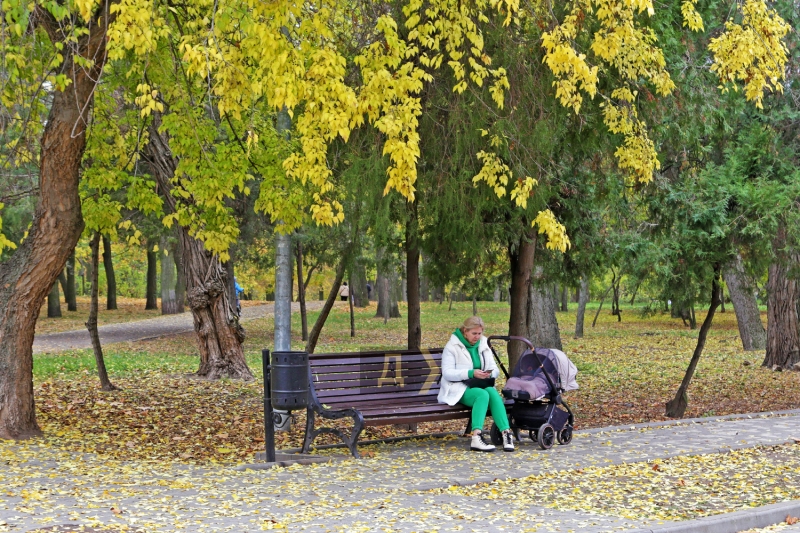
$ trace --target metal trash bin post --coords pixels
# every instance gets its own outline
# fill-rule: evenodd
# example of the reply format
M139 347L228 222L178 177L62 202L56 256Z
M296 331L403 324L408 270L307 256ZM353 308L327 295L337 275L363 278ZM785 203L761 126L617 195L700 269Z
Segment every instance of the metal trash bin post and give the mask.
M275 425L281 423L281 418L279 414L274 412L274 408L288 411L307 408L308 404L309 387L308 378L308 353L299 351L276 351L271 354L269 349L263 349L262 354L262 360L264 376L264 413L266 458L266 462L275 462Z

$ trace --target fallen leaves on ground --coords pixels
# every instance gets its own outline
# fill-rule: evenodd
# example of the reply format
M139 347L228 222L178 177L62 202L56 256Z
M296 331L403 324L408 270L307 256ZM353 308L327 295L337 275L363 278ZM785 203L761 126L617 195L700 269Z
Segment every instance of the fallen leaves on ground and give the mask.
M464 487L452 487L434 492L513 502L518 506L543 505L561 510L577 510L632 519L684 520L760 506L800 498L800 449L796 446L776 446L747 449L721 454L696 455L604 467L592 467Z
M272 317L247 322L248 336L245 345L249 365L257 377L256 382L240 383L231 381L207 382L185 376L197 363L194 333L106 347L109 368L125 367L124 374L111 373L111 379L124 390L112 393L99 391L90 351L36 356L38 362L50 358L54 364L41 365L56 372L37 379L36 390L38 418L50 443L70 450L100 453L119 458L231 462L250 461L254 453L263 449L264 434L260 354L262 348L272 346ZM596 328L586 327L584 339L567 338L575 321L572 313L558 313L566 352L578 366L580 389L565 396L576 414L577 429L664 420L664 404L673 397L691 356L697 334L666 315L643 318L629 311L621 323L602 312ZM741 350L733 313L718 314L690 389L687 417L782 410L800 407L800 372L773 372L758 365L743 366L741 362L754 359L754 353ZM405 341L405 321L374 319L375 304L356 313L356 339L349 337L349 311L345 302L337 302L323 333L318 353L397 347ZM436 303L423 303L423 346L442 346L472 303L462 301L454 312ZM505 331L508 309L506 304L479 304L489 334ZM277 448L300 448L305 425L304 412L298 412L291 432L276 434ZM465 420L419 423L416 433L463 432ZM362 440L414 435L414 431L391 426L365 429ZM58 372L59 363L81 357L87 366ZM315 445L337 443L335 436L321 435ZM345 428L350 421L344 418L336 424ZM296 339L292 348L303 348Z

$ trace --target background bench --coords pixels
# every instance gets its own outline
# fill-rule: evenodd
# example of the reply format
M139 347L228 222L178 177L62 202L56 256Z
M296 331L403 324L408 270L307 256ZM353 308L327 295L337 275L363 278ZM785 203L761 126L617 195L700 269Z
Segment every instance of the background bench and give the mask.
M420 422L469 418L472 409L460 405L452 406L438 403L437 398L440 386L442 348L429 350L411 351L363 352L309 355L310 404L307 410L307 425L302 451L307 454L316 437L324 432L338 435L350 450L354 457L358 458L357 442L363 427L399 424L412 424ZM349 435L339 429L331 427L314 428L316 415L328 419L353 418L354 426Z

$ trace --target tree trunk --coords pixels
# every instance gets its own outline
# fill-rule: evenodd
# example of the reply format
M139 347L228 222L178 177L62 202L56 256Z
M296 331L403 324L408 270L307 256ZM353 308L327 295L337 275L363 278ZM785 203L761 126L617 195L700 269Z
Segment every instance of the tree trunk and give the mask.
M385 302L390 302L390 285L389 278L385 277L381 278L379 276L378 282L381 288L380 292L381 298ZM385 325L390 317L390 305L385 304L381 310L384 321ZM378 307L380 308L380 303Z
M360 308L368 307L369 303L369 295L367 289L366 269L363 258L357 257L353 262L350 278L350 294L352 297L354 306Z
M419 227L418 215L416 202L407 202L407 209L408 216L406 227L406 263L408 315L407 320L407 342L409 350L419 350L421 346L421 312L419 262L420 255L418 235Z
M47 318L58 318L62 317L60 302L59 282L57 280L52 286L50 291L48 295L48 305Z
M309 353L314 353L315 348L320 334L323 327L338 295L338 292L344 278L346 263L346 254L342 254L340 261L337 267L334 282L323 307L309 335L305 350Z
M107 300L106 304L107 310L117 310L117 288L115 275L114 271L111 244L109 237L103 235L102 239L103 245L103 257L104 269L106 274L107 288ZM157 309L157 306L152 308Z
M477 296L473 294L472 303L472 313L473 317L478 315L477 302Z
M578 309L576 317L575 338L583 338L584 321L586 306L589 300L589 282L587 276L581 276L578 301Z
M568 299L569 291L566 285L564 285L561 289L561 312L568 312Z
M521 236L520 241L509 246L509 255L511 275L511 285L509 293L510 303L509 328L508 335L525 337L528 333L528 302L537 241L537 234L533 229L529 229ZM510 367L513 368L526 346L518 342L511 342L507 346Z
M237 317L240 316L240 308L239 295L236 289L235 266L235 256L236 249L235 245L232 245L229 250L229 258L227 262L222 263L225 270L225 289L227 292L227 296L232 305ZM291 299L291 288L290 290L290 301Z
M73 250L68 259L66 266L66 280L65 299L68 307L68 311L77 311L76 292L75 269L75 252Z
M723 276L728 288L736 316L740 337L744 350L764 350L766 346L766 332L762 323L754 290L755 285L745 271L741 255L737 254L735 258L723 269Z
M193 238L185 227L178 226L178 231L181 250L182 272L198 338L200 355L200 364L196 375L209 379L226 378L252 380L253 376L246 362L242 346L245 334L233 309L225 287L225 271L218 257L207 251L202 242ZM157 131L161 124L160 115L156 114L150 128L150 139L145 152L165 203L165 212L175 212L175 199L172 195L172 181L178 161L172 157L167 134Z
M773 244L775 260L768 270L767 299L767 330L766 353L762 366L778 369L790 369L800 361L800 319L798 315L800 302L800 282L791 275L800 265L800 255L785 252L787 238L785 225L781 225Z
M117 387L112 384L108 376L104 361L102 348L99 337L97 318L98 318L99 282L98 284L99 248L99 244L101 237L100 233L96 232L90 243L92 264L91 295L90 311L86 324L91 340L102 390L107 391L117 390Z
M172 254L175 260L176 278L175 291L176 309L176 313L180 314L185 312L186 296L186 289L185 272L183 258L183 251L179 237L172 249Z
M57 74L64 74L70 82L66 91L53 91L53 99L41 141L39 197L28 236L12 256L0 265L0 439L16 439L39 435L41 431L36 421L32 374L32 346L36 322L45 299L76 245L84 227L78 189L80 164L85 147L87 123L95 86L106 61L106 30L108 26L108 4L104 4L102 13L95 13L92 17L95 22L76 42L62 48L63 60ZM46 31L53 43L61 41L60 24L38 4L31 15L31 24ZM95 60L90 68L75 65L73 50L83 57Z
M161 282L161 309L162 315L178 314L178 302L176 292L176 282L177 278L174 258L174 254L169 251L169 244L166 238L162 237L160 244Z
M145 310L153 310L158 309L157 292L157 275L158 252L154 251L152 245L148 244L146 255L147 259L146 286L146 301ZM112 293L109 289L109 295Z
M66 303L67 284L67 280L66 276L65 271L63 271L59 274L58 279L58 285L59 285L61 289L61 293L65 294L64 295L64 303Z
M720 289L718 279L720 275L720 268L717 264L714 269L714 276L712 281L711 294L711 304L707 315L699 331L697 344L690 362L681 384L674 398L666 404L666 409L665 416L676 418L682 418L688 405L688 396L687 391L703 350L716 310L720 303Z
M595 327L598 318L604 303L605 298L606 298L609 293L613 288L612 284L606 291L603 295L601 299L600 304L592 322L592 327Z
M348 296L349 313L350 321L350 337L353 338L355 337L355 329L354 306L354 298L352 292ZM352 274L350 280L350 286L352 291Z
M380 250L378 259L379 267L376 284L380 287L387 286L388 292L378 289L378 303L375 317L381 317L388 316L388 318L401 318L397 301L396 289L395 291L394 286L396 279L396 274L390 266L381 266L381 256L383 255ZM383 312L385 308L388 309L387 313Z
M539 265L535 269L529 291L529 300L527 314L527 327L526 336L535 346L540 347L562 349L559 327L556 316L557 300L553 295L551 291L541 284L541 278L544 270Z
M297 274L298 296L298 300L300 309L301 323L301 340L306 341L308 340L308 326L306 302L306 283L304 282L303 271L303 251L302 242L298 239L295 250L295 254Z

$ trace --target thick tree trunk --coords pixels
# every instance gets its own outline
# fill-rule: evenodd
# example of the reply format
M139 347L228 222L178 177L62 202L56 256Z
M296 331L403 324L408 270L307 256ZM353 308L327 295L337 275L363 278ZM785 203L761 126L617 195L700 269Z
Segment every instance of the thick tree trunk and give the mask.
M218 256L207 251L202 242L194 239L185 227L178 227L182 264L182 275L186 283L187 297L193 316L194 328L198 337L200 356L200 364L196 375L209 379L226 378L252 380L253 375L246 363L242 346L245 336L244 330L240 324L226 290L226 272ZM172 157L167 134L157 131L161 124L160 117L156 114L150 128L150 140L145 150L148 161L157 180L167 212L175 212L175 199L171 194L173 178L178 161Z
M419 245L417 204L410 201L407 205L408 217L406 227L406 263L408 314L407 331L407 342L409 350L419 350L421 346L421 313L419 263L420 254Z
M581 276L578 300L578 309L576 317L575 338L583 338L584 321L586 306L589 300L589 282L587 276Z
M308 340L308 326L306 302L306 283L304 283L303 270L303 251L302 242L298 239L295 250L295 254L297 274L298 296L298 300L300 309L301 321L301 338L304 342Z
M174 254L169 251L169 244L167 238L162 238L160 242L161 284L161 311L162 315L178 314L178 302L176 292L176 282L177 278L174 258Z
M146 254L147 260L146 285L146 299L145 310L151 310L158 309L157 292L157 275L158 252L154 251L152 246L148 245Z
M525 337L528 333L528 303L531 284L531 277L534 263L537 234L534 230L528 230L521 236L520 241L509 246L509 255L511 274L511 285L509 293L510 309L508 335ZM509 366L513 368L526 346L518 342L513 342L508 345Z
M75 252L73 250L68 259L66 266L66 280L65 299L68 307L68 311L77 311L76 293L75 270Z
M236 248L233 244L229 250L229 260L223 263L223 267L225 270L225 287L227 292L227 296L238 316L240 315L240 305L238 293L236 289L235 266L235 256Z
M397 301L396 291L394 287L396 276L394 269L389 266L382 265L383 250L379 250L378 257L378 273L376 283L378 287L378 302L375 317L401 318ZM382 287L386 287L388 291L383 290Z
M557 300L547 288L541 284L541 278L544 270L540 266L535 269L529 291L529 298L527 314L527 327L526 336L535 346L540 347L562 349L560 333L556 315Z
M568 312L568 301L569 291L565 284L561 289L561 312Z
M715 266L711 290L711 304L707 315L702 325L698 335L698 341L691 360L681 384L674 398L666 404L666 409L665 416L676 418L682 418L688 405L688 396L687 391L705 345L707 335L711 327L715 312L721 301L720 292L720 288L718 280L720 275L720 266Z
M358 257L353 261L352 270L350 278L350 293L355 307L362 308L368 307L369 303L369 297L367 287L366 269L363 258Z
M117 287L115 274L113 264L111 245L110 239L106 236L103 236L102 240L103 244L103 261L107 284L106 306L107 310L117 310ZM158 307L153 307L154 309Z
M788 253L784 250L787 238L784 224L779 229L773 244L776 260L769 268L767 288L768 299L767 304L767 332L766 355L762 366L778 369L789 369L800 362L800 319L798 315L800 302L800 281L791 275L800 265L800 255Z
M100 382L102 390L107 391L117 390L117 387L112 384L108 376L104 360L102 348L99 337L97 318L98 314L99 287L98 278L99 254L99 244L101 237L99 232L96 232L90 243L92 264L91 297L90 310L86 326L90 335Z
M43 303L79 239L83 225L78 187L80 162L85 148L87 123L95 86L106 61L106 31L109 21L106 3L103 13L93 15L94 25L73 44L69 44L62 49L63 61L58 73L64 74L71 83L65 91L55 91L42 138L40 160L39 199L28 236L12 257L0 265L0 439L16 439L29 437L42 433L36 422L32 375L32 346L36 322ZM40 6L35 6L31 18L31 24L45 30L53 43L61 41L60 24ZM87 68L75 65L73 50L77 50L80 56L94 59L94 66Z
M62 317L60 302L59 282L57 280L52 286L50 291L48 294L48 303L47 318L58 318Z
M323 307L309 335L305 350L309 353L314 353L315 348L320 334L323 327L338 295L338 292L344 278L346 263L346 254L343 254L337 267L334 282Z
M736 316L740 337L744 350L764 350L766 346L766 332L762 323L754 290L755 284L745 271L741 255L737 254L735 258L723 269L723 276L728 288Z

